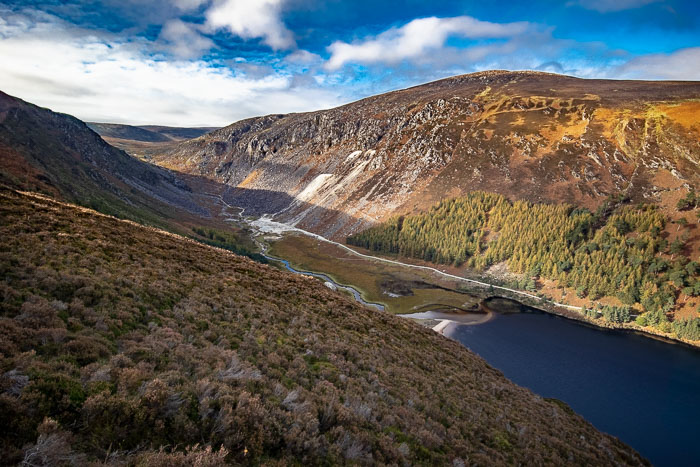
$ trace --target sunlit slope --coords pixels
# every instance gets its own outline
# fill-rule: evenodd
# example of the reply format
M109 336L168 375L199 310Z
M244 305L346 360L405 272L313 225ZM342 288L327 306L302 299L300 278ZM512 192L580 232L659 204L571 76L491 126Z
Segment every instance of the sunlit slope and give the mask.
M404 90L379 95L333 109L300 114L274 115L241 121L163 152L153 160L164 166L201 175L247 190L270 190L297 198L281 218L337 239L396 214L405 214L428 208L435 202L479 189L498 192L512 199L569 203L595 209L611 194L625 193L635 202L644 201L670 207L693 186L698 186L700 157L700 82L655 82L581 79L545 73L493 71L454 77Z

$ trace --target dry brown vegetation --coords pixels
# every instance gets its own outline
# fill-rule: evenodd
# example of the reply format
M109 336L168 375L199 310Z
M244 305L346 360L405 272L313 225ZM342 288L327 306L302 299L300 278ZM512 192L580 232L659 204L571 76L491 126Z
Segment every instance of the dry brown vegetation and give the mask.
M546 401L515 385L462 346L399 317L366 309L314 280L288 274L229 253L162 232L34 196L6 190L0 191L0 434L0 458L5 465L25 461L31 465L100 462L152 465L218 465L223 463L388 464L641 464L640 456L614 438L602 434L562 404Z

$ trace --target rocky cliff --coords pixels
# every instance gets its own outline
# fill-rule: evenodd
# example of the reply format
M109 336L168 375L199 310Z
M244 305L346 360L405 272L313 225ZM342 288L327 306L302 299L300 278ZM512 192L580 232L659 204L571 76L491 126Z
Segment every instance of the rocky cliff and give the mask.
M594 208L609 194L625 192L635 201L659 202L698 184L700 150L700 82L659 82L588 80L544 73L492 71L455 77L358 101L335 109L300 114L272 115L245 120L184 143L155 156L154 162L170 168L215 179L237 189L230 191L231 201L260 212L277 213L280 219L334 237L342 237L394 214L416 212L442 199L478 189L498 192L514 198L536 201L563 201ZM266 194L262 204L259 193Z

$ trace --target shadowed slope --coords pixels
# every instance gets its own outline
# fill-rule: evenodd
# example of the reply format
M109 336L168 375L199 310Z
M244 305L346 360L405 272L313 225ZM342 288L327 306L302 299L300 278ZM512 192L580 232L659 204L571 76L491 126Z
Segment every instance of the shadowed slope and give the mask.
M207 211L196 202L191 189L181 178L161 168L144 163L109 145L81 121L71 116L41 108L0 92L0 152L2 159L0 166L0 182L18 189L40 191L111 214L147 223L162 225L170 219L190 215L207 216Z

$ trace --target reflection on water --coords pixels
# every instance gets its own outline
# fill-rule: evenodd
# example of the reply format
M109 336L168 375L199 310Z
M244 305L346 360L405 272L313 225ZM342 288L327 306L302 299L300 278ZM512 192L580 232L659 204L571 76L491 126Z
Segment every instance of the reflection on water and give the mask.
M475 326L451 325L445 331L446 335L458 341L476 353L514 382L529 388L543 397L554 397L565 402L599 429L618 437L658 465L700 465L700 351L627 332L597 329L507 300L491 300L483 304L494 311L492 320Z

